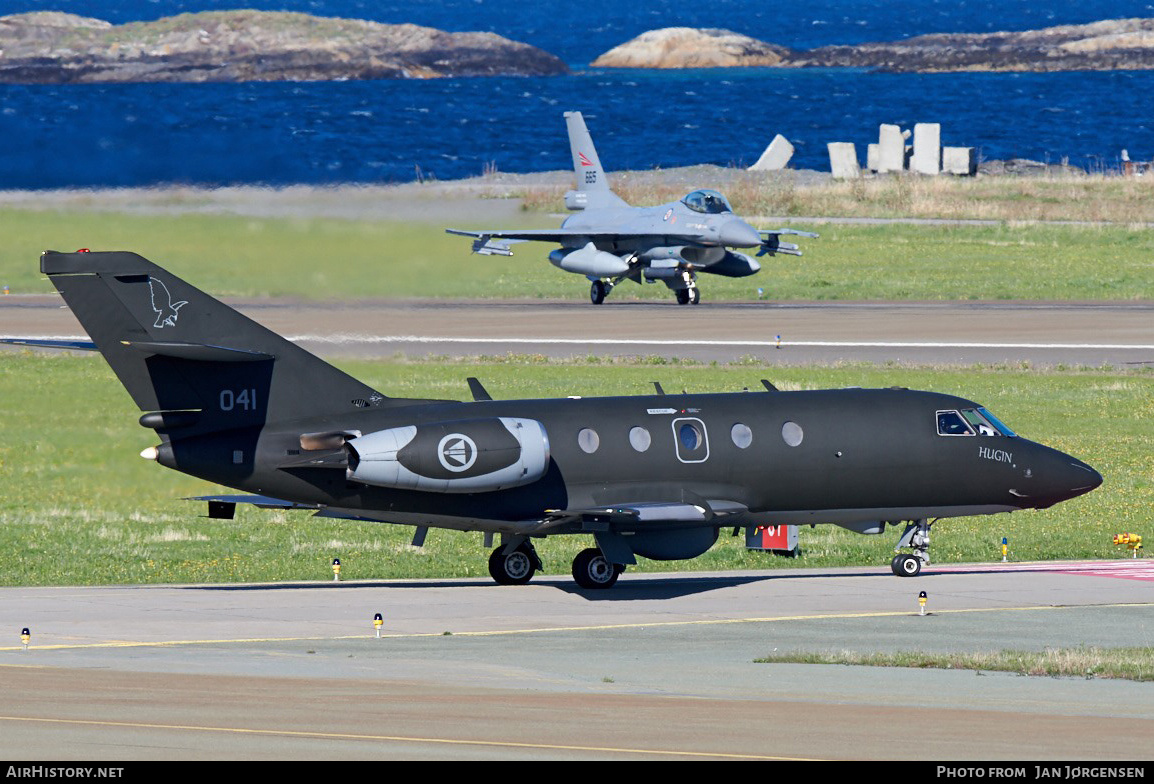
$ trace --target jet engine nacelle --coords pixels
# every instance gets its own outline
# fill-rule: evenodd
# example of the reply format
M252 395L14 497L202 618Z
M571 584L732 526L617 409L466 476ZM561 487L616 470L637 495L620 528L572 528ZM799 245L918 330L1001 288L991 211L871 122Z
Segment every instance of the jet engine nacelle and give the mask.
M758 272L761 268L760 264L754 259L744 254L732 251L726 251L724 257L719 261L709 266L707 271L711 273L731 277L742 277L752 275Z
M491 492L534 482L546 474L550 460L549 440L544 426L536 420L511 417L497 417L403 426L375 432L349 440L345 446L349 454L348 478L367 484L402 489L449 493Z
M560 249L552 251L549 255L550 262L564 270L597 278L618 276L628 271L629 265L621 258L611 253L597 250L594 244L591 242L582 248L576 250Z

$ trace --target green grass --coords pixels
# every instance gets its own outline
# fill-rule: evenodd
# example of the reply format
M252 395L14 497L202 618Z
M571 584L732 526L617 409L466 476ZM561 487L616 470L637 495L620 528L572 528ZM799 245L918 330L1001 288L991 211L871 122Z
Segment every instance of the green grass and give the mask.
M439 224L323 219L279 219L193 214L165 216L93 212L81 209L55 212L0 208L0 283L15 293L49 293L53 289L38 271L38 255L45 249L133 250L219 296L343 299L418 297L451 298L565 298L585 300L589 284L582 277L558 270L545 259L552 246L546 243L517 244L514 257L472 255L467 238L446 235ZM760 274L740 279L701 275L704 301L754 300L760 287L769 300L980 300L1025 299L1082 300L1154 300L1154 232L1122 226L1086 227L1045 225L954 226L892 225L867 226L807 223L798 227L819 231L820 239L800 239L805 256L762 257ZM668 300L671 295L662 284L637 285L627 281L613 292L614 299ZM527 213L516 223L525 228L556 226L559 219Z
M341 558L343 579L488 576L481 534L431 530L423 550L409 547L410 527L317 519L305 513L270 512L240 507L236 521L207 520L202 505L179 499L216 492L214 486L138 458L138 451L155 443L154 434L135 423L139 413L99 356L43 355L6 349L0 355L0 547L5 556L0 585L331 580L331 558ZM1154 435L1154 373L1150 370L1039 370L1026 367L769 367L755 359L732 365L673 363L649 359L561 361L535 356L506 356L464 360L344 362L341 367L391 396L468 399L464 378L477 375L496 398L651 393L650 380L660 380L668 390L723 391L758 387L758 379L768 377L783 389L895 385L955 393L985 404L1022 435L1075 454L1100 470L1106 481L1098 490L1048 510L944 521L934 527L934 562L1000 561L1000 538L1008 536L1011 560L1126 557L1112 543L1112 535L1126 530L1152 537L1154 489L1150 458ZM787 560L744 550L742 539L725 536L706 555L686 562L640 562L637 571L815 567L866 564L886 569L898 531L876 537L860 536L831 525L800 530L801 558ZM586 537L552 537L538 545L548 574L567 574L572 556L593 541Z
M860 653L855 651L782 653L756 659L755 663L784 663L837 664L871 666L970 670L1013 673L1035 676L1123 679L1137 681L1154 681L1154 647L1122 648L1083 647L1068 649L1047 649L1043 651L1010 650L982 653L953 652L949 653L906 652L888 653Z

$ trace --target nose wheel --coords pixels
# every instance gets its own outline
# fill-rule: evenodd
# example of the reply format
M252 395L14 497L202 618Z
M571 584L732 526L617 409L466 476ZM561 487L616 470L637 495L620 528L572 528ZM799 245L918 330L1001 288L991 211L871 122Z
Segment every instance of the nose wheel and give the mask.
M700 301L700 291L695 285L691 288L681 289L676 290L676 299L679 304L683 305L688 304L692 304L697 305Z
M913 577L919 574L924 566L930 563L929 551L931 523L925 519L920 519L908 523L894 550L899 552L902 548L909 547L914 551L909 554L898 554L891 560L891 569L895 575L905 577Z

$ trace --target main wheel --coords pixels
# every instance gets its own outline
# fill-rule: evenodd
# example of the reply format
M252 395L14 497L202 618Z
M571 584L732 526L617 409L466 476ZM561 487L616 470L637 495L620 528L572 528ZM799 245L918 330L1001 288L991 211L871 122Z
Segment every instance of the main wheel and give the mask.
M677 289L675 294L677 303L683 305L690 303L690 296L689 289Z
M489 558L489 570L492 577L498 584L507 585L522 585L528 583L534 575L536 570L530 553L520 548L505 554L503 545L494 549Z
M917 576L920 572L922 567L921 559L914 555L897 555L891 562L891 567L894 574L898 576L907 577Z
M590 589L597 589L608 588L614 585L623 568L608 561L598 548L590 548L580 552L573 561L572 573L575 580L580 587Z
M688 289L689 297L689 302L694 305L699 304L700 300L700 290L696 288Z
M606 297L608 292L608 288L602 280L596 280L591 283L590 295L591 303L597 305L602 304Z

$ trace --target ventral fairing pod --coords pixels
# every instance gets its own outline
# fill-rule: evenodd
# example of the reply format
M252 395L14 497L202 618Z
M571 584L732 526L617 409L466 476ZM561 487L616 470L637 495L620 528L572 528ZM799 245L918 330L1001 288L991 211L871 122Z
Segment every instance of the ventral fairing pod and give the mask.
M549 464L549 441L543 425L536 420L514 417L499 417L389 428L349 440L345 446L349 454L348 479L377 486L433 492L458 493L492 492L535 482L545 474Z

